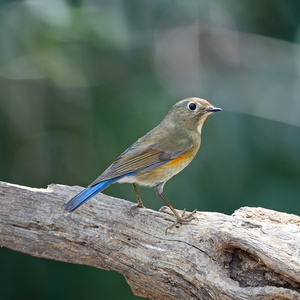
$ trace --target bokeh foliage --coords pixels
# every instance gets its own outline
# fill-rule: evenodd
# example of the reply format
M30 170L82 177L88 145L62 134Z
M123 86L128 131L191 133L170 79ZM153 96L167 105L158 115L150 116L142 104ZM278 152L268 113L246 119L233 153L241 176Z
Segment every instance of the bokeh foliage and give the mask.
M300 215L300 76L300 60L299 31L300 7L297 1L268 0L162 1L121 0L105 1L82 0L72 1L52 0L2 1L0 6L0 178L4 181L36 187L45 187L50 183L87 186L125 149L139 137L158 124L174 103L183 98L193 96L202 97L223 108L222 112L210 117L204 126L202 144L199 154L190 166L165 185L165 196L178 209L197 209L230 213L242 206L259 206ZM82 266L76 266L34 258L5 249L0 249L0 299L135 299L121 275ZM107 194L135 201L133 189L128 185L114 185L105 190ZM141 189L141 194L147 207L159 209L163 204L151 189Z

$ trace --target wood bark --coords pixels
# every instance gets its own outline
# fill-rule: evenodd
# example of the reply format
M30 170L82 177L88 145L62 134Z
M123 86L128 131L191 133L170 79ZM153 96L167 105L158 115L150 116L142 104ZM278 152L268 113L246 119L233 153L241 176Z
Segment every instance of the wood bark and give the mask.
M71 214L62 209L62 205L83 188L76 186L72 187L52 184L46 189L37 189L0 182L0 246L5 247L31 255L71 263L88 265L102 269L118 271L124 275L134 294L154 299L300 299L300 217L261 208L242 207L230 216L219 213L205 212L197 212L194 220L171 230L165 236L165 230L174 220L174 216L166 206L158 212L148 209L135 209L133 218L128 212L133 203L101 194L97 195L79 209Z

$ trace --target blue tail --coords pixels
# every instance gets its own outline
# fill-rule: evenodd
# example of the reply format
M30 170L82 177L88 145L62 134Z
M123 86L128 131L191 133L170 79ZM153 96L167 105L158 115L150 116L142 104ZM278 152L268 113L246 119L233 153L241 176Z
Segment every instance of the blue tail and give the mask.
M115 182L115 181L120 178L118 177L103 181L93 186L89 186L82 191L71 199L69 202L64 205L64 208L70 212L74 211L76 209L92 197L99 192L103 190L111 184Z

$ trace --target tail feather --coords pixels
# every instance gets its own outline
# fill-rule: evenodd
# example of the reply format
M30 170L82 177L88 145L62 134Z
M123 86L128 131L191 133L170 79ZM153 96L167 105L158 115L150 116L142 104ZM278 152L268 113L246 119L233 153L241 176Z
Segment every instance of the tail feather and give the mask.
M72 212L96 194L101 191L108 187L108 186L116 181L119 177L115 178L103 181L93 186L89 186L72 198L69 202L64 205L64 207L67 211Z

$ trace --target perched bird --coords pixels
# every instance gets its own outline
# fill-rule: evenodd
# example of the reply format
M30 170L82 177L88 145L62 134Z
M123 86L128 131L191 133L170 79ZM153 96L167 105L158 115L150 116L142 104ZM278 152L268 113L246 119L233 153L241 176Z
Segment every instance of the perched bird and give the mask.
M221 108L215 107L207 101L202 99L193 97L179 101L174 105L159 125L140 138L126 150L94 181L86 188L74 197L64 206L67 211L72 212L89 199L115 182L122 183L132 183L137 197L138 203L130 208L130 214L135 207L144 207L136 186L136 184L153 187L156 193L169 207L175 215L177 219L171 226L166 229L165 233L177 224L191 221L196 210L186 216L185 209L181 217L162 194L164 185L169 179L181 171L192 161L199 149L201 141L201 130L204 123L208 116L214 112L221 111Z

